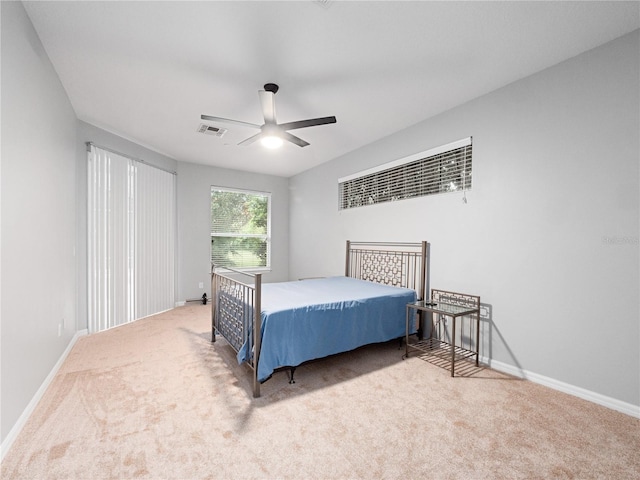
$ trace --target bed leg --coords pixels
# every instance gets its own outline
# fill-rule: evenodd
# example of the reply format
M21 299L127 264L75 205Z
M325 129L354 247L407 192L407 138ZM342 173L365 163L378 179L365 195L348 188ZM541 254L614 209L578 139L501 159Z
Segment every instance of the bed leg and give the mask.
M296 367L290 367L290 375L289 384L294 384L295 382L294 378L294 374L296 369Z

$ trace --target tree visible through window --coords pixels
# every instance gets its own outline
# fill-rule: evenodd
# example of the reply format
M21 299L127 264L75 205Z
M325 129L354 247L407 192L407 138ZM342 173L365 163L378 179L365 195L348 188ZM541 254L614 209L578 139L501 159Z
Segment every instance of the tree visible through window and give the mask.
M211 192L211 261L217 266L221 266L237 268L266 268L270 266L269 252L270 214L270 193L234 190L212 187Z

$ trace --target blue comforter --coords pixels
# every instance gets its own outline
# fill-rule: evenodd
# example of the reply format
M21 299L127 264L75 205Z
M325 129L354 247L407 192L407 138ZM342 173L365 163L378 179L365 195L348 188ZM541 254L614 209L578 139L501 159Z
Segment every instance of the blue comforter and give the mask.
M258 367L258 380L263 381L270 377L276 368L284 366L296 366L306 361L352 350L364 345L386 341L405 336L406 304L416 300L415 290L383 285L347 277L331 277L300 281L262 284L262 341ZM250 349L247 344L237 354L240 363L249 359Z

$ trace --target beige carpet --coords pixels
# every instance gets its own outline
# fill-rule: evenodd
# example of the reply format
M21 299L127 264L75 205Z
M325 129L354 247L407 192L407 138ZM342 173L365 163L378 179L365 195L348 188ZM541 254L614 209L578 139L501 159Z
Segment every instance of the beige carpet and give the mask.
M2 464L1 479L113 479L117 478L186 479L285 478L298 479L369 478L410 479L640 479L640 420L585 401L486 369L467 368L464 376L451 379L448 371L414 356L403 361L396 342L368 347L301 366L296 373L296 384L288 385L286 372L279 372L262 386L262 398L252 399L248 369L237 365L232 350L223 340L210 344L210 306L189 305L78 341Z

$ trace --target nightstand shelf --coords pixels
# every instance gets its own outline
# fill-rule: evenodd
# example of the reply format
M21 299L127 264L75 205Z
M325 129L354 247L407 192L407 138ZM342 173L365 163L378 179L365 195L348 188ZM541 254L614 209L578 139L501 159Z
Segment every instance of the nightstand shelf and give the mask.
M430 301L421 301L407 304L406 313L405 358L409 356L410 351L414 350L426 355L433 356L443 363L450 364L451 377L455 375L455 364L458 360L475 358L475 365L479 366L479 338L480 300L479 296L470 295L433 289ZM420 339L414 343L409 343L410 321L411 313L421 312L432 313L428 339ZM451 319L451 328L447 327L446 317ZM467 326L463 325L466 319Z

